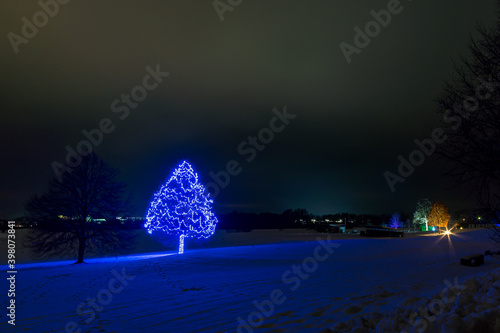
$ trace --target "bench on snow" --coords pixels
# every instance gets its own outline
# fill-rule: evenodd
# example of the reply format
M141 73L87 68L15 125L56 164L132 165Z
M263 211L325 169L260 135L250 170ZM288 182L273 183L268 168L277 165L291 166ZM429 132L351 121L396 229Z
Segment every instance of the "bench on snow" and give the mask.
M484 255L482 254L474 254L472 255L471 255L461 258L461 265L473 267L476 267L484 264Z

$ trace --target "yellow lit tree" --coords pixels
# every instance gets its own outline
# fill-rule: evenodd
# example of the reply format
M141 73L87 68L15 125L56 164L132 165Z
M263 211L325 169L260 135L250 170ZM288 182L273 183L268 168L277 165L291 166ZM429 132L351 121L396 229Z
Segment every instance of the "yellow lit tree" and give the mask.
M433 226L443 228L447 228L451 215L449 214L449 210L447 206L442 202L435 202L432 206L430 212L428 216L428 222L430 226Z

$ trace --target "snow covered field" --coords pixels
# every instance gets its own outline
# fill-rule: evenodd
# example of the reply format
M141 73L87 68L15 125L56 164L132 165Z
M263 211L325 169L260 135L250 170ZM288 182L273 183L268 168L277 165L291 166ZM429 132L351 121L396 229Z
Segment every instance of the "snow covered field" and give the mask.
M202 249L188 249L182 256L170 252L89 260L87 265L70 265L66 262L19 264L16 285L16 326L7 325L6 310L0 313L2 331L25 332L328 332L334 328L351 332L356 325L358 332L368 332L367 326L379 326L379 332L400 331L406 327L415 331L424 326L420 315L413 315L412 306L429 306L439 293L459 295L455 300L463 305L474 303L474 295L478 294L483 308L466 308L467 314L486 309L487 302L498 311L480 314L491 326L481 326L491 331L500 323L494 321L500 317L500 261L488 255L485 266L473 268L459 265L460 257L495 249L483 229L448 236L431 236L390 239L358 238L325 240L327 236L310 232L296 233L273 231L219 236L232 246ZM429 331L438 331L435 326L445 321L450 333L468 327L455 318L427 319ZM269 244L236 246L249 242L252 234L255 242ZM469 277L467 293L457 291ZM1 285L3 298L8 288L5 277ZM323 241L305 241L322 235ZM414 326L407 324L410 318Z

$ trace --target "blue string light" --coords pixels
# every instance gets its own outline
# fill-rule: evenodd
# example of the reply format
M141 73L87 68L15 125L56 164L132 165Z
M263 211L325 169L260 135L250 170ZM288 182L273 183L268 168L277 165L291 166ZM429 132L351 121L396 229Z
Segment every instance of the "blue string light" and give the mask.
M169 234L179 236L179 254L182 254L184 250L184 237L203 238L207 238L214 234L216 225L218 221L212 210L213 201L205 191L205 187L198 181L198 175L187 161L183 161L174 171L166 183L154 194L154 198L150 205L147 213L145 227L149 234L158 231Z

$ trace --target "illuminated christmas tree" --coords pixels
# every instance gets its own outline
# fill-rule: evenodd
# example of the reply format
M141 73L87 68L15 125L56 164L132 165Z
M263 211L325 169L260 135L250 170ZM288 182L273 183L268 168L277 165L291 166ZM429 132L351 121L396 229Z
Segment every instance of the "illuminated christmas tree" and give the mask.
M147 221L144 226L150 234L158 231L179 237L179 254L184 253L184 237L203 238L207 238L214 234L216 225L218 221L212 210L213 200L209 198L209 194L205 194L205 187L199 182L197 174L188 162L183 161L174 171L166 183L155 193L154 198L150 205L146 218Z

